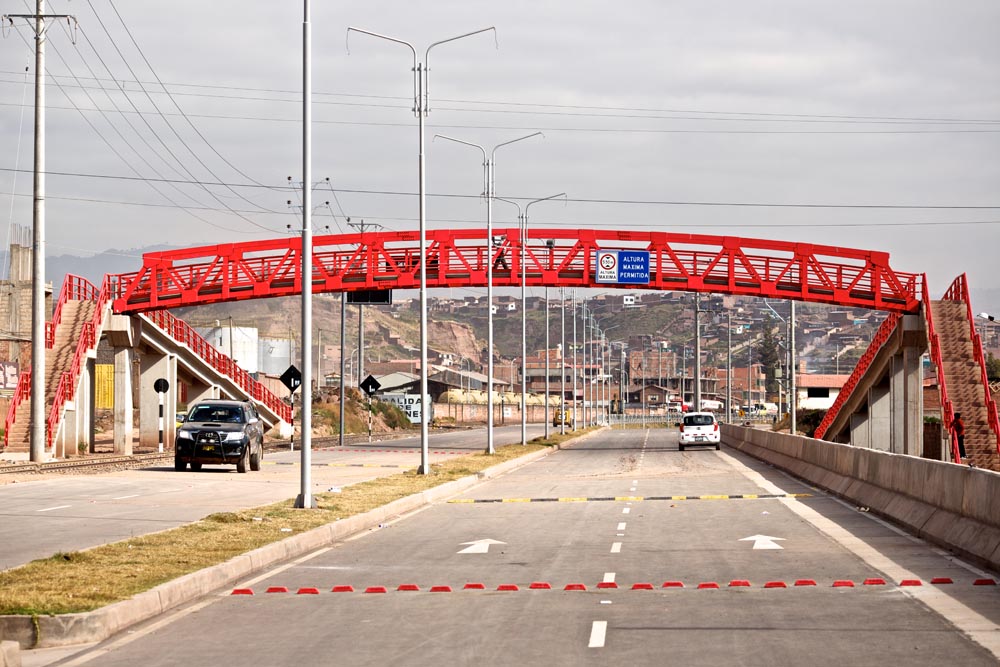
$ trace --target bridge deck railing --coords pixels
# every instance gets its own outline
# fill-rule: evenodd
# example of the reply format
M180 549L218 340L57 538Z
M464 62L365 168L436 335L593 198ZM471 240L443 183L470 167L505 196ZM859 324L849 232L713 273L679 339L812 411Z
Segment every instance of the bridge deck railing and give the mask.
M919 306L920 275L895 271L889 265L887 253L820 245L691 234L605 230L532 229L523 242L515 228L499 228L494 233L503 239L499 247L491 246L480 229L434 230L427 232L426 270L429 287L485 286L490 261L494 262L493 281L496 286L519 286L608 287L700 291L803 300L915 313ZM238 243L145 254L139 271L117 275L116 312L130 312L299 293L302 289L300 250L294 238ZM311 269L312 290L316 292L419 288L421 258L417 232L371 232L315 237ZM649 282L640 284L600 283L595 267L598 253L611 250L643 250L649 252Z

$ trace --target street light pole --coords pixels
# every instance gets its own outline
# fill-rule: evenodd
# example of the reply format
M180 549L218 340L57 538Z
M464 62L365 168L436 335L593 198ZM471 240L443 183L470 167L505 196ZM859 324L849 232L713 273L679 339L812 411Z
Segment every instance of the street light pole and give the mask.
M428 112L429 95L427 91L429 63L429 54L433 47L490 31L496 32L492 26L432 43L425 50L423 63L417 61L417 49L411 43L392 37L353 27L347 29L348 38L352 31L406 46L410 49L412 56L414 79L414 105L413 110L418 119L419 137L418 163L419 177L418 189L419 199L419 233L420 331L420 351L421 463L417 474L429 474L430 468L428 440L429 436L429 420L431 407L428 394L428 345L427 322L426 231L425 152L425 116Z
M694 387L693 406L695 412L701 412L701 344L700 313L702 312L700 308L700 293L695 292L695 330Z
M498 148L537 136L544 136L540 131L524 136L495 145L490 153L481 145L440 134L434 136L450 141L479 149L482 153L484 164L484 195L487 201L487 267L487 325L488 330L487 401L487 454L495 454L494 437L494 411L493 388L494 364L493 282L493 272L495 260L493 256L493 222L492 207L495 197L495 156Z
M577 356L577 307L576 290L574 289L572 295L573 302L572 313L573 345L573 380L572 384L573 424L573 430L575 431L577 427L577 421L580 414L577 407L577 377L578 373Z
M732 334L731 311L727 311L727 367L726 376L727 396L726 400L727 408L727 423L732 423Z
M565 288L561 288L560 310L561 336L560 361L561 383L560 416L560 434L565 434L565 426L566 412L565 408L566 400L565 394L566 390L566 380L565 376L566 362L566 338L565 315Z

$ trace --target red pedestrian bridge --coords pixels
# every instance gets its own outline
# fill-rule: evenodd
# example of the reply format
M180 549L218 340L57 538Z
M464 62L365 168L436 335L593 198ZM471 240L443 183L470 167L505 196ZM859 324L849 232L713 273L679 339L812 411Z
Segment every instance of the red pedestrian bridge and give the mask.
M438 230L427 232L427 286L431 288L486 286L489 262L494 262L493 285L499 287L528 286L621 288L692 291L788 299L907 313L918 312L923 276L892 269L888 253L823 245L720 236L641 231L532 229L522 243L517 228L493 230L503 241L490 246L482 229ZM115 287L114 310L121 314L239 300L301 294L301 239L293 237L234 244L215 245L145 254L140 271L112 276ZM381 232L315 236L311 280L314 293L418 288L420 284L420 257L418 232ZM609 250L640 250L649 252L649 284L623 285L598 282L595 267L597 253Z
M960 276L940 301L931 301L924 274L901 272L890 266L888 253L825 245L697 234L583 229L533 229L523 238L517 228L497 228L493 244L481 229L428 231L426 253L420 253L418 232L378 232L315 236L309 280L314 293L419 288L422 260L429 288L484 287L491 264L496 287L534 286L685 291L773 298L883 310L890 314L817 431L816 437L918 456L934 451L923 443L922 358L929 349L937 377L943 434L935 457L1000 470L1000 418L992 398L964 275ZM78 278L65 281L45 344L67 362L49 374L47 434L54 453L71 450L89 434L80 389L89 385L87 360L101 338L112 338L123 379L130 377L128 348L144 344L166 369L155 373L188 373L191 386L254 399L274 425L291 420L291 406L262 386L167 311L177 307L302 294L301 239L287 238L189 248L145 254L139 271L107 276L99 289ZM648 283L628 284L599 280L598 261L614 251L648 251ZM22 375L5 422L8 445L27 447L28 372ZM965 418L967 457L961 457L951 423L959 410ZM116 410L116 429L131 432L131 409ZM155 438L154 423L146 419L143 438ZM132 317L104 318L106 309Z

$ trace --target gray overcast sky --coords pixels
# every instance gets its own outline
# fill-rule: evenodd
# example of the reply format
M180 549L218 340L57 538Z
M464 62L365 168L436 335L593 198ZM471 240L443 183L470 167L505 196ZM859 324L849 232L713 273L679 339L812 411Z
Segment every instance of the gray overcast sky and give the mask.
M483 181L477 151L431 138L437 131L487 146L542 129L546 137L501 149L496 184L501 197L540 197L566 190L570 199L779 204L872 205L877 207L766 207L570 202L533 207L532 226L650 229L793 240L889 251L895 269L929 273L932 296L939 296L958 273L968 272L974 288L1000 288L995 259L1000 247L1000 4L994 0L831 0L571 2L448 0L433 2L314 2L314 177L330 177L338 198L317 191L316 201L334 203L315 217L316 229L346 230L342 213L396 230L416 228L417 198L376 192L417 192L417 130L411 107L410 54L404 47L353 34L347 52L345 30L351 24L421 45L494 24L498 38L483 34L432 51L427 156L429 193L478 195ZM289 2L52 0L48 11L75 14L80 26L75 47L60 25L50 29L48 46L48 227L49 255L86 254L160 244L201 245L278 236L301 224L287 205L286 177L300 178L301 3ZM0 42L0 220L31 226L32 90L24 68L34 68L24 20ZM431 197L427 212L431 228L481 225L486 213L482 200ZM21 0L0 0L3 13L28 13L35 8ZM497 225L514 225L514 208L496 204ZM231 188L140 180L226 182Z

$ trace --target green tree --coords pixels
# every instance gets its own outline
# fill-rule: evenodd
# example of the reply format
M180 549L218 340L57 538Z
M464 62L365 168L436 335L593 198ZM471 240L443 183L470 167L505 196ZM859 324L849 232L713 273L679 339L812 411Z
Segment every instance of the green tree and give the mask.
M777 370L779 366L780 358L777 340L775 334L775 324L773 319L769 314L762 327L762 334L755 351L755 357L761 364L764 370L766 391L770 394L777 393L778 389Z
M989 353L986 360L986 369L988 380L991 382L1000 381L1000 360L991 353Z

